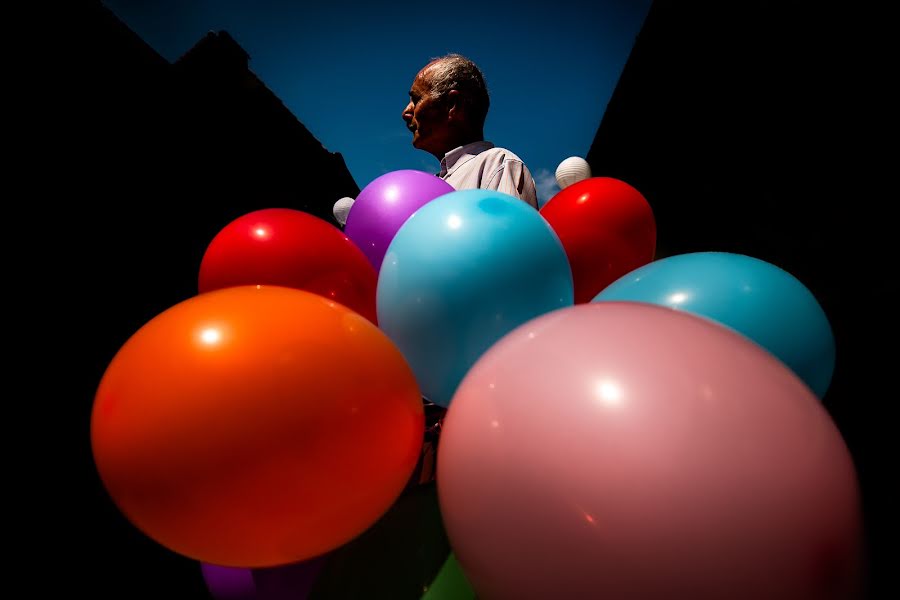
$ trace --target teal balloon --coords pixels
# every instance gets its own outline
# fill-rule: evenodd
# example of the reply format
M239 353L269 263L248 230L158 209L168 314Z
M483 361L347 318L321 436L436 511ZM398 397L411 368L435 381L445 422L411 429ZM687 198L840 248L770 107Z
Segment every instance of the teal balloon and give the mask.
M443 195L422 206L403 224L388 247L379 275L376 301L379 327L388 335L404 355L414 373L423 394L437 405L448 407L457 386L473 364L495 342L516 327L542 314L574 304L573 280L566 253L557 235L537 210L513 196L492 190L460 190Z
M835 364L835 343L831 326L823 309L809 289L790 273L766 261L740 254L720 252L699 252L672 256L657 260L635 270L615 281L599 293L592 301L632 301L650 303L688 312L714 321L742 334L767 350L797 374L819 398L823 398L830 384Z

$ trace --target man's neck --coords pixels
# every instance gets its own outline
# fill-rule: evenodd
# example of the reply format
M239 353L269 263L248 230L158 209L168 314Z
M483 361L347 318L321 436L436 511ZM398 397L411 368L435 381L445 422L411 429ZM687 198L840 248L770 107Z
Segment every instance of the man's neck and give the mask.
M434 155L439 161L442 160L447 153L455 149L472 143L484 141L483 133L480 131L464 136L459 136L453 144L446 148L444 150L440 155L436 154Z

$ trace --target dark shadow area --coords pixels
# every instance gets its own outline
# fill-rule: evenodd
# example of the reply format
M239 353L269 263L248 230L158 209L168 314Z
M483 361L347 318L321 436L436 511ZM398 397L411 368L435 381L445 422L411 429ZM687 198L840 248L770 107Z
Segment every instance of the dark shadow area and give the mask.
M251 70L250 56L225 32L210 32L174 63L169 63L98 1L76 0L49 9L37 38L43 46L32 67L41 92L28 142L34 147L35 175L27 178L21 248L35 249L28 274L36 281L25 301L29 342L36 346L27 356L43 425L27 440L42 468L30 468L48 504L28 541L43 549L52 548L53 576L35 578L35 590L60 587L60 593L97 598L208 598L198 564L168 551L140 533L119 512L106 493L95 470L90 446L89 425L94 392L111 358L133 333L159 313L197 293L197 278L203 253L215 234L235 218L254 210L279 207L302 210L333 223L332 206L341 196L355 197L360 191L340 154L326 150Z
M824 402L843 435L856 463L863 495L870 559L871 597L887 597L884 589L895 584L887 563L889 541L883 517L888 513L886 463L876 426L887 420L887 355L872 341L885 335L886 321L880 311L888 284L880 264L887 254L886 224L872 207L884 192L872 191L874 166L869 160L870 144L862 138L866 122L877 119L866 76L878 57L863 50L875 16L855 12L848 4L691 2L657 0L652 6L616 88L587 157L595 176L612 176L628 182L643 193L655 212L658 235L657 258L702 250L742 253L777 265L801 280L821 303L835 334L837 354L834 376Z

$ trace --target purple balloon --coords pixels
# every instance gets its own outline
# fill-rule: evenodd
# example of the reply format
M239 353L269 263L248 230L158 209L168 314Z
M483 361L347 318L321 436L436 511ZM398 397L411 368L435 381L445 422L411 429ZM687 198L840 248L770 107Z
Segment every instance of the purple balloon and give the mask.
M257 600L256 587L254 582L252 569L220 566L206 563L201 563L202 574L208 590L215 600Z
M303 600L308 597L319 574L327 561L327 557L323 556L279 567L259 568L253 569L253 575L257 590L258 600Z
M308 597L316 580L327 559L323 556L304 561L276 567L262 568L251 568L229 567L201 563L202 574L208 590L215 600L302 600Z
M378 272L388 247L399 229L416 210L437 197L455 191L451 185L433 174L416 170L399 170L384 174L375 179L360 192L347 218L344 232L363 252Z

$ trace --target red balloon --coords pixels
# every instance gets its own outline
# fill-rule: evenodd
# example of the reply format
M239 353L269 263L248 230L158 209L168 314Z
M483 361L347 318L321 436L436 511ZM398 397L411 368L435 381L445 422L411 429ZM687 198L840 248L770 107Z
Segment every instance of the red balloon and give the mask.
M201 262L198 287L201 293L223 288L242 285L275 285L308 291L345 305L373 322L377 322L375 299L377 282L377 273L360 249L345 235L330 223L304 212L292 209L274 208L251 212L234 220L218 233L209 245Z
M560 238L569 260L573 275L576 304L589 302L604 288L627 273L652 261L656 247L656 226L651 207L641 193L630 185L618 179L607 177L594 177L574 183L559 192L541 208L540 212Z

